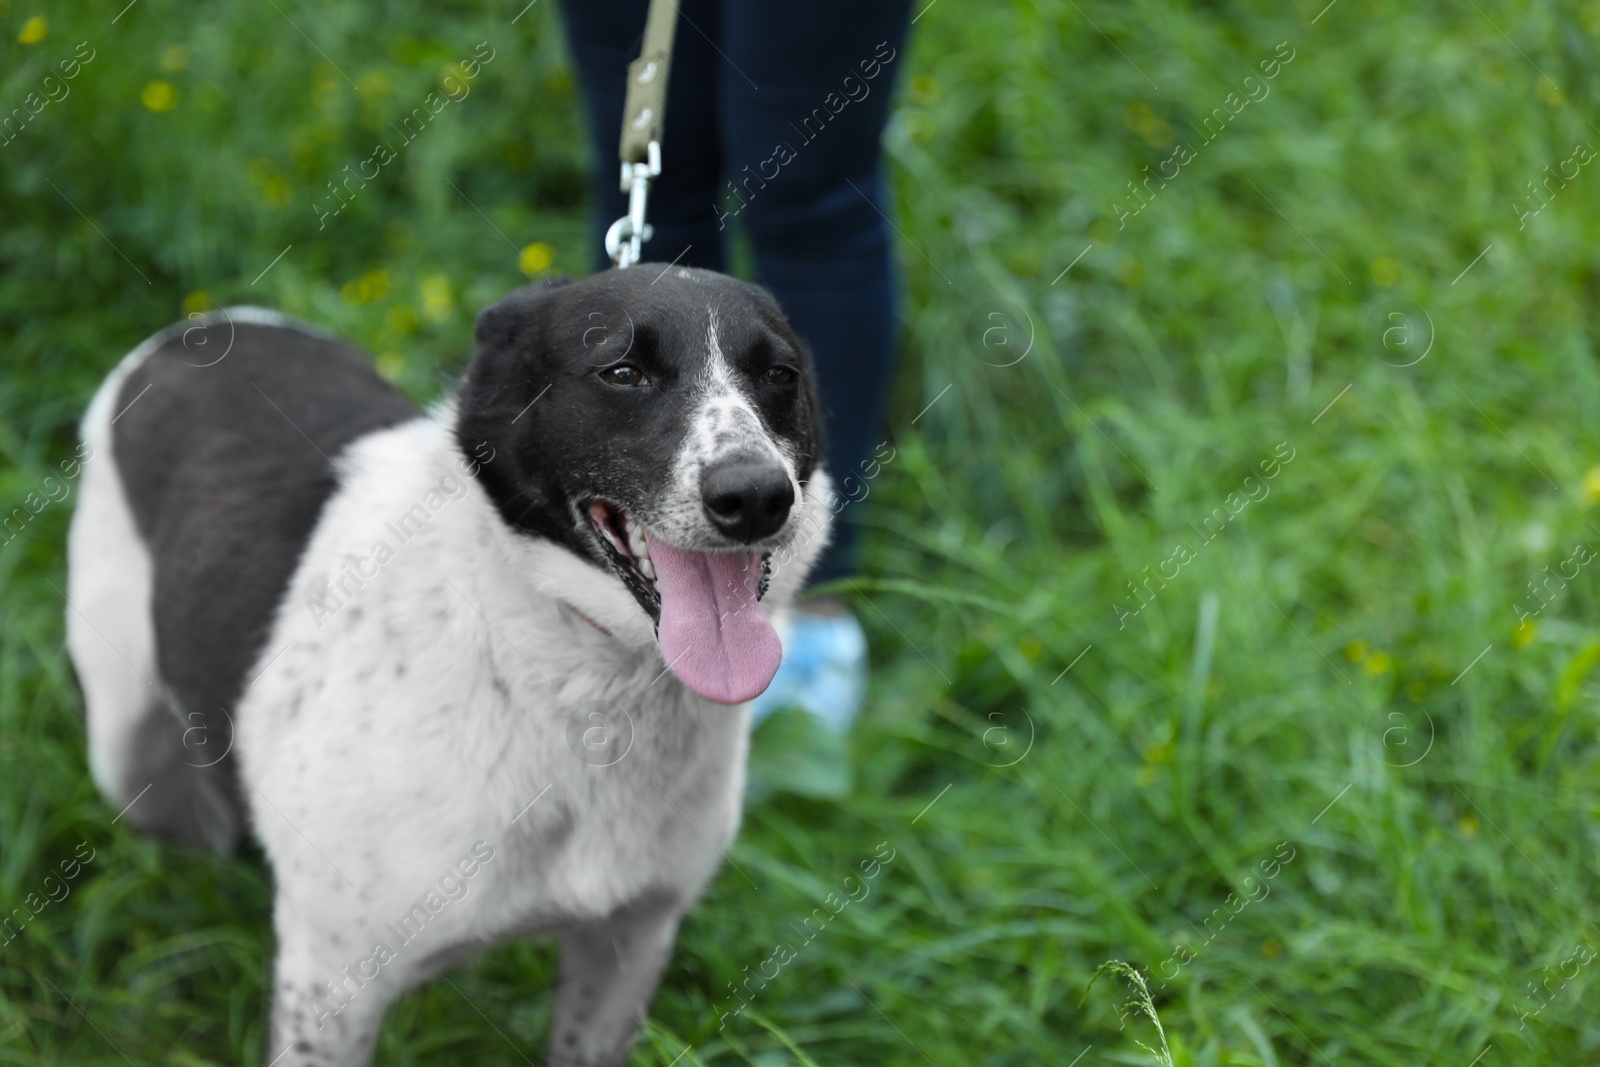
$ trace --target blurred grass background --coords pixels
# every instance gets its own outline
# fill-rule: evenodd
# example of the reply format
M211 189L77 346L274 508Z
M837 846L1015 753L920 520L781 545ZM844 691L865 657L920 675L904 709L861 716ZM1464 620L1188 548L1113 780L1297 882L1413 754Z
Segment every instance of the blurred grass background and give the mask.
M1600 174L1573 164L1577 145L1600 145L1600 4L1497 0L1468 3L1035 0L986 6L941 0L917 20L890 134L909 300L887 462L862 508L874 530L856 605L872 636L877 674L852 750L855 791L841 799L776 792L751 805L733 858L761 888L726 870L686 924L634 1064L1149 1064L1150 1022L1117 1013L1127 985L1089 979L1103 959L1124 958L1148 973L1175 1064L1571 1065L1600 1057L1595 911L1600 634L1592 569L1564 561L1600 540L1600 387L1595 358ZM28 114L0 146L0 506L45 498L95 383L135 342L187 313L243 301L281 308L354 338L419 400L439 396L469 354L473 314L536 270L588 271L578 105L552 4L310 0L40 4L0 0L0 115ZM268 877L257 860L223 861L161 847L113 820L87 779L80 703L63 645L62 553L71 493L0 536L0 907L42 901L46 875L93 849L70 891L0 943L0 1062L30 1064L261 1063L270 946ZM536 1062L547 1025L553 951L532 943L499 948L409 996L388 1016L380 1064ZM486 40L496 58L324 231L312 206L333 180ZM896 858L724 1031L715 1009L882 841ZM1140 183L1182 144L1195 156L1120 227ZM1241 509L1247 478L1281 446L1294 457ZM1283 42L1293 54L1257 102L1237 104ZM1219 106L1232 117L1209 144L1196 129ZM1208 544L1202 523L1219 507L1238 512Z

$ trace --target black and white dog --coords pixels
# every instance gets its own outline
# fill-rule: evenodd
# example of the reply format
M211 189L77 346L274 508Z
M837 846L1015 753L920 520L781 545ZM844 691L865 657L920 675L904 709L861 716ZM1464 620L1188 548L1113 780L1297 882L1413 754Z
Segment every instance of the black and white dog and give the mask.
M69 643L88 706L91 770L101 791L131 822L177 840L227 850L249 824L275 870L276 969L269 1058L276 1065L366 1063L388 1002L486 943L536 931L557 934L562 948L548 1063L621 1064L665 964L681 917L713 876L739 825L747 741L747 701L767 687L782 653L769 613L789 603L827 537L829 481L820 465L819 417L805 350L771 298L759 289L706 271L641 266L577 283L519 289L478 318L475 357L457 394L422 414L350 347L274 313L239 308L158 334L127 356L97 392L82 425L91 452L70 534Z

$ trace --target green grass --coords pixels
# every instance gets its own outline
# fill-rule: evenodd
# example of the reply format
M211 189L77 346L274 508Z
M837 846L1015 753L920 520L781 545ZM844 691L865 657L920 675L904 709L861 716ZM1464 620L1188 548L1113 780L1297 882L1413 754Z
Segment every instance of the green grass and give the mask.
M1600 381L1593 344L1600 287L1600 169L1590 163L1521 229L1514 203L1600 128L1600 4L1494 0L1465 5L1147 0L966 5L944 0L919 19L890 135L908 295L887 462L863 507L874 530L857 606L874 642L875 685L853 743L854 792L835 802L777 793L751 805L733 858L759 888L726 869L686 924L634 1064L726 1064L1071 1064L1147 1064L1160 1043L1147 1015L1123 1010L1127 981L1090 979L1109 957L1145 975L1175 1064L1569 1065L1597 1058L1596 969L1564 962L1600 948L1594 889L1600 840L1600 597L1586 565L1520 630L1528 587L1600 537ZM586 271L579 119L552 5L426 3L137 3L60 4L42 41L17 40L42 3L0 0L0 109L14 108L83 40L96 56L0 155L0 507L23 502L72 451L75 421L99 377L136 341L193 308L244 300L281 307L360 340L418 398L436 397L469 354L472 314L521 279L518 249L545 241L557 270ZM80 703L63 648L62 551L71 498L47 507L0 551L0 907L16 908L84 842L95 858L0 954L0 1063L261 1063L271 884L257 857L223 861L157 846L118 822L87 780ZM533 944L504 946L405 998L387 1018L380 1064L536 1062L547 1023L553 951ZM328 181L485 39L498 51L473 84L321 234L311 207ZM882 841L895 851L865 900L849 905L720 1033L716 1006ZM1282 41L1295 57L1208 145L1194 130ZM1119 230L1116 205L1181 142L1195 157ZM1208 544L1198 527L1233 495L1234 516ZM1129 588L1166 566L1140 612ZM1274 479L1246 482L1283 442Z

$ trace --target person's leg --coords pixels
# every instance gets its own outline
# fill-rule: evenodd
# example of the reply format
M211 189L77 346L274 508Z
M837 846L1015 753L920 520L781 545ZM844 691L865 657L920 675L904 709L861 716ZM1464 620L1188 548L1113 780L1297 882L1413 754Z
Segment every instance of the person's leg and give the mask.
M674 43L662 146L663 173L652 185L647 216L655 236L643 246L646 262L671 262L717 270L724 270L725 254L714 211L715 191L720 183L721 157L715 121L715 65L722 62L711 43L688 23L715 33L717 0L684 0ZM583 98L593 158L591 181L596 214L594 244L597 270L611 266L602 240L609 225L626 212L627 200L619 187L618 147L626 87L626 67L639 54L649 0L562 0L563 16Z
M858 501L865 495L864 463L880 437L896 332L895 281L879 144L896 75L902 65L910 0L848 4L840 0L724 0L719 40L728 56L718 71L718 126L722 135L725 209L718 222L737 219L751 236L759 280L771 289L812 352L829 436L826 465L841 496ZM751 705L754 720L783 707L800 707L831 728L809 745L818 766L849 766L840 738L857 712L865 687L866 645L859 623L841 604L802 603L783 631L785 660L771 687ZM813 584L847 576L855 571L859 510L847 507L836 521L834 539L812 578Z
M863 467L879 440L896 336L895 280L880 143L892 88L903 59L910 0L849 3L837 0L723 0L717 89L726 207L718 222L736 218L751 234L759 280L772 290L813 355L830 438L827 465L839 492L853 500L864 496ZM813 582L847 576L855 571L858 509L845 508Z

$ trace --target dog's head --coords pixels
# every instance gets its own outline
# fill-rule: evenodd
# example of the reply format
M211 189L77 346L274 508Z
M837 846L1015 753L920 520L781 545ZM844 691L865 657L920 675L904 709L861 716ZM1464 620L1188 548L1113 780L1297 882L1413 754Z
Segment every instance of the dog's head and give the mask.
M758 288L712 272L645 264L581 281L520 289L481 314L476 327L477 351L459 400L457 440L504 519L519 534L577 555L539 568L542 587L625 641L659 641L666 662L691 690L720 703L740 703L766 689L782 653L766 611L792 596L827 537L829 484L821 468L820 418L808 353L770 296Z

